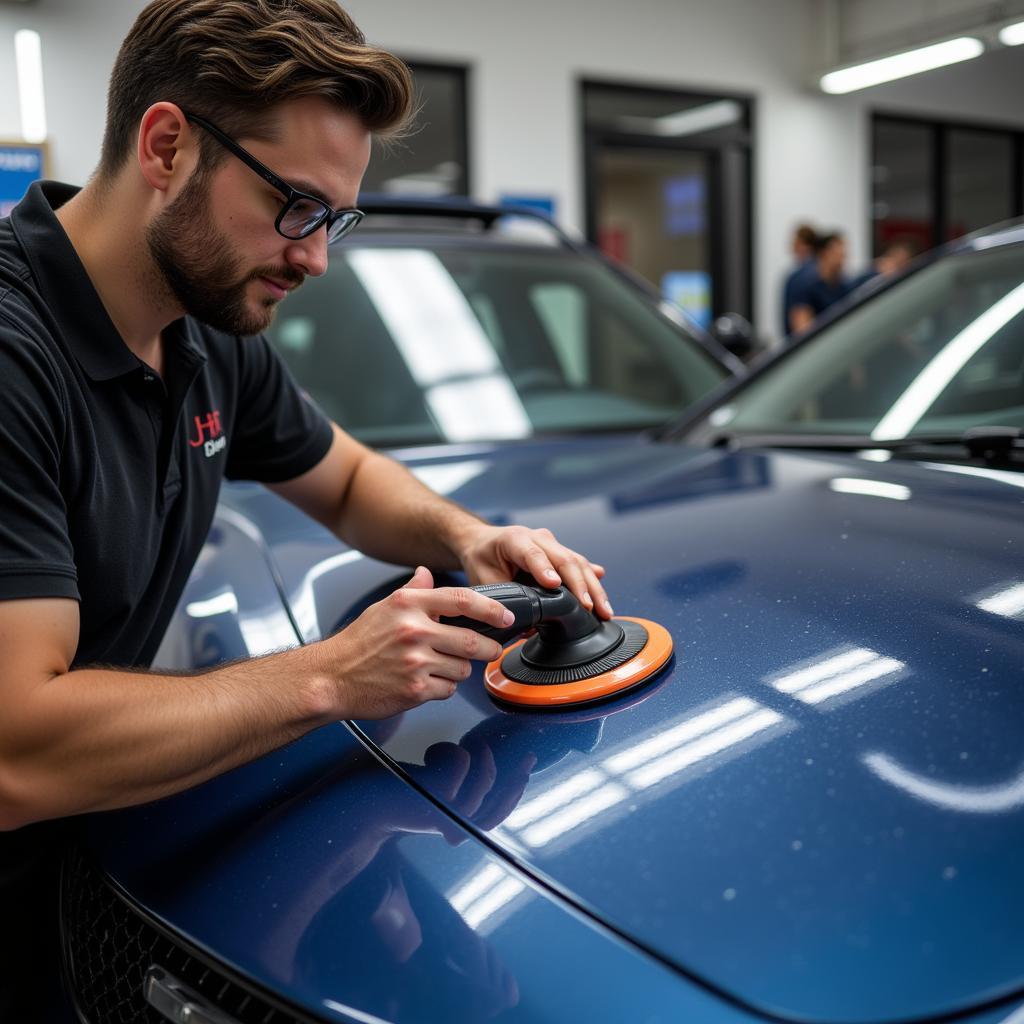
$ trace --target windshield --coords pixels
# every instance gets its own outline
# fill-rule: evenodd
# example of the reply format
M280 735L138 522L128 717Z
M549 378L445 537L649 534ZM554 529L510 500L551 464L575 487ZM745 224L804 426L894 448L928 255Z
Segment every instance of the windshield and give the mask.
M655 311L639 291L602 265L572 252L474 247L352 246L333 254L327 275L300 288L281 308L269 337L300 383L331 418L364 441L377 445L512 439L543 433L647 428L665 423L720 383L729 375L704 349Z
M698 434L771 433L854 434L882 441L926 434L958 435L975 426L1024 426L1024 246L1006 247L948 257L924 269L850 313L758 377L700 424Z

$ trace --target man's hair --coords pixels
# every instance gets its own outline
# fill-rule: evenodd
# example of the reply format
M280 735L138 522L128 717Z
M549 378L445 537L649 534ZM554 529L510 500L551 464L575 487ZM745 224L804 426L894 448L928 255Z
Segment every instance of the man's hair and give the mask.
M272 108L285 101L310 96L322 97L356 116L367 130L383 136L396 136L406 128L413 109L412 77L406 65L391 53L367 44L364 36L346 12L333 0L153 0L140 14L120 48L109 83L107 117L98 176L110 180L133 152L142 115L153 103L169 100L188 112L203 115L232 137L273 137ZM211 167L222 155L212 138L203 136L200 141L201 165Z
M842 241L844 237L842 233L838 231L829 231L818 235L815 250L817 254L821 254L834 243L838 241Z
M816 230L810 225L805 223L797 226L794 232L794 238L801 243L811 248L815 248L818 237Z

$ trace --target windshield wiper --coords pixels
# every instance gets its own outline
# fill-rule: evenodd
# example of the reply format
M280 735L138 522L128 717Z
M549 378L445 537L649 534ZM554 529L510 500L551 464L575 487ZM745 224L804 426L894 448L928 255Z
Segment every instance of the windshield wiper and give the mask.
M876 439L866 435L834 434L817 434L719 433L710 440L711 446L733 449L752 448L783 448L836 451L884 450L894 454L919 457L926 453L942 459L956 458L955 453L948 450L959 448L965 453L959 459L977 459L993 465L1013 463L1024 456L1024 431L1017 427L983 426L970 428L959 434L920 434L894 439Z

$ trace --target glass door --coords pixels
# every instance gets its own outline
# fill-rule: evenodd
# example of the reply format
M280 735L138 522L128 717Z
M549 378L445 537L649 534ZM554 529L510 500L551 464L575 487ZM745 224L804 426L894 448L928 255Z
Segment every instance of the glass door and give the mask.
M663 296L684 308L706 329L711 325L713 303L712 244L709 234L712 156L705 152L665 151L604 147L596 154L596 224L598 245L608 255L638 272L658 288Z
M751 317L751 181L750 105L747 100L603 83L583 83L587 216L588 236L610 257L644 276L666 299L679 305L705 327L727 311Z

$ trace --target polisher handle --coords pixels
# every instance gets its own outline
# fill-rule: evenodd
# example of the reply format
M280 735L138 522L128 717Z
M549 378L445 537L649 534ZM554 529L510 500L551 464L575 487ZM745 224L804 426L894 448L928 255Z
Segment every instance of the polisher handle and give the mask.
M522 584L509 582L503 583L477 585L469 588L499 602L514 613L515 621L509 627L496 627L466 616L449 617L444 616L439 619L440 623L471 629L483 635L503 643L533 627L540 621L542 613L542 604L537 589Z

